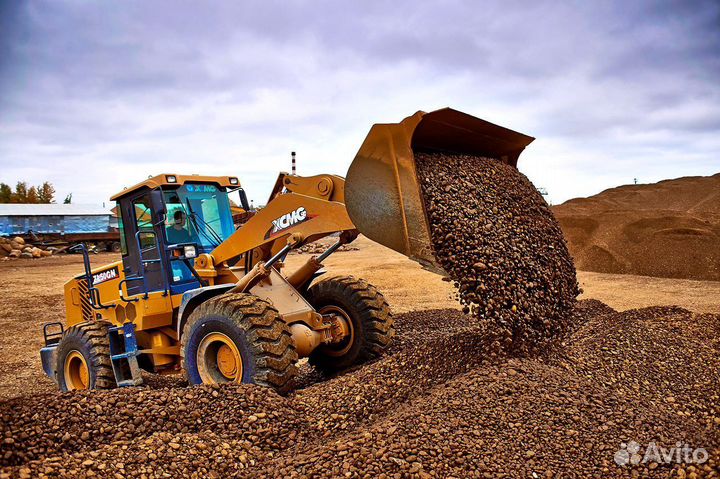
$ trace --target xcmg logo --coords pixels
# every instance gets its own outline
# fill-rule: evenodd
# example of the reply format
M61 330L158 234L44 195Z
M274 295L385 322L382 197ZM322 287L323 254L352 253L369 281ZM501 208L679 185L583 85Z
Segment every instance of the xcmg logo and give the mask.
M272 221L272 226L265 236L267 238L280 232L290 227L312 218L316 215L309 215L304 207L302 206L291 212L287 213Z

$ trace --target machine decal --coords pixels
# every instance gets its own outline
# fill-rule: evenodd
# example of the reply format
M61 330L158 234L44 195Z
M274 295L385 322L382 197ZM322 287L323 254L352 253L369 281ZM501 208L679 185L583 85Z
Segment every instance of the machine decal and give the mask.
M288 228L313 218L317 215L309 215L305 208L302 206L291 212L287 213L272 221L272 226L268 231L265 236L266 239L278 234Z
M93 285L101 284L102 283L113 280L119 277L119 271L117 267L93 274Z

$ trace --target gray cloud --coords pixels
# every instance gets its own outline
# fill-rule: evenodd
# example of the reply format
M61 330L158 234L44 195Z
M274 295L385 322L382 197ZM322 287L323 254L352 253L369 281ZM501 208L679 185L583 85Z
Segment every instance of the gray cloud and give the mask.
M399 120L419 109L428 110L449 105L539 138L525 153L520 167L539 185L548 187L554 201L591 194L639 176L649 180L692 174L708 174L720 171L720 85L720 6L715 2L528 2L417 1L317 2L163 2L92 3L69 0L65 2L0 2L0 182L53 180L61 194L72 191L77 200L99 202L123 186L163 170L240 174L252 197L264 200L278 170L287 168L289 150L299 150L302 173L344 173L371 123Z

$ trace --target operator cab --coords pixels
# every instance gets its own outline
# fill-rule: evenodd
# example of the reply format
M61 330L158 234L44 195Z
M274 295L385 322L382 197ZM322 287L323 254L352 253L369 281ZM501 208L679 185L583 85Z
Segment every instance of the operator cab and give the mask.
M247 200L237 178L171 175L159 175L127 189L110 199L117 201L123 266L126 278L124 282L128 297L160 290L176 295L201 286L193 270L194 258L203 253L209 253L235 232L228 193L238 191L242 206L247 207Z

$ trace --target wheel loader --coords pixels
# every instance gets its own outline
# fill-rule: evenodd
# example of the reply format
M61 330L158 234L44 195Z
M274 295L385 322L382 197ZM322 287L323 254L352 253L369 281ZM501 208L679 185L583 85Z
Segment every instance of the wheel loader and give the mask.
M433 253L428 222L415 168L414 152L440 151L488 156L515 166L519 155L533 138L448 108L429 113L419 112L395 124L377 124L372 127L348 171L346 178L328 174L305 177L280 172L265 207L252 214L238 177L162 174L148 179L111 197L117 204L121 237L121 260L95 269L84 250L85 272L64 284L66 323L49 323L44 326L45 345L40 353L44 370L62 390L103 389L142 384L142 370L159 374L184 373L190 384L241 382L268 386L282 393L292 390L298 359L307 357L312 365L329 374L382 354L395 336L392 315L382 293L365 281L349 275L330 274L323 269L323 261L341 246L354 240L359 233L415 260L431 271L444 274ZM283 264L289 251L333 234L335 243L291 272ZM237 195L243 221L235 225L230 195Z

